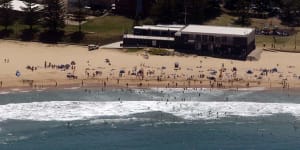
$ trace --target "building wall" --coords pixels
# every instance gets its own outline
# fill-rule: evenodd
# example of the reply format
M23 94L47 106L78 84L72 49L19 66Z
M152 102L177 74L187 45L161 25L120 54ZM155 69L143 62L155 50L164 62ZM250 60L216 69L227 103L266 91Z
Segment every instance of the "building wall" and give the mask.
M125 46L141 46L152 47L169 48L173 48L177 51L186 53L190 53L217 57L238 59L242 60L246 59L247 55L253 51L256 48L255 43L255 33L254 29L249 35L226 35L216 34L194 33L190 33L182 31L172 33L167 30L163 28L162 29L156 28L150 29L152 28L135 28L133 33L136 35L149 36L149 40L148 38L138 39L140 38L129 38L123 37L123 42ZM154 40L150 39L153 37L171 37L176 39L174 41ZM154 45L153 43L158 43Z
M255 33L252 33L248 36L243 37L241 36L229 36L215 35L195 34L191 34L181 33L181 35L175 37L175 49L178 51L190 53L194 53L204 55L210 55L218 57L234 58L239 59L244 59L251 51L255 49Z
M143 39L137 39L127 38L123 38L123 46L128 47L148 47L165 48L174 48L174 41L164 40L159 40Z
M134 29L133 34L136 35L152 36L156 36L167 37L174 37L174 36L176 32L174 31L164 31L154 30L156 31L150 30Z

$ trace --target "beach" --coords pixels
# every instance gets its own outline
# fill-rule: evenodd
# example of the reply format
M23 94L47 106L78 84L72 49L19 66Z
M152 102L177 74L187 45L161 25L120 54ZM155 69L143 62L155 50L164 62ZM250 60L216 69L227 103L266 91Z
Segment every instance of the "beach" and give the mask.
M263 52L259 61L241 61L208 57L191 55L158 56L154 55L150 55L143 51L131 53L124 50L114 49L100 49L90 52L86 46L66 45L60 44L54 45L29 42L23 42L0 40L0 86L2 89L13 88L46 88L87 86L104 87L139 87L144 88L155 87L174 88L178 87L185 88L231 88L235 89L242 88L258 87L269 88L282 88L291 89L300 87L300 63L298 63L300 56L298 53L291 53L264 51Z
M299 66L298 59L300 54L263 51L260 61L240 61L191 55L159 56L149 55L146 51L133 52L117 49L101 49L89 52L86 46L66 45L50 45L30 42L0 41L0 84L0 149L14 150L25 149L37 150L42 149L97 149L101 147L105 149L171 149L233 149L299 149L300 106L299 99Z

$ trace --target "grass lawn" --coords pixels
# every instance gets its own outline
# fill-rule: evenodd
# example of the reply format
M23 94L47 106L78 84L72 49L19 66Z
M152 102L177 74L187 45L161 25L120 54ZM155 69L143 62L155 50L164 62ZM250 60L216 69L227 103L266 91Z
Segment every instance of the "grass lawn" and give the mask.
M106 16L104 17L96 18L92 20L90 20L86 23L83 26L83 30L87 32L98 32L106 34L122 34L126 31L131 31L133 24L133 20L120 16Z
M208 25L224 26L239 26L234 23L234 22L236 18L236 17L230 15L223 13L225 14L223 14L216 18L205 23L203 24Z
M275 43L275 48L283 51L300 52L300 35L298 32L300 31L300 27L295 28L295 29L297 33L294 35L285 37L275 36L276 37L271 36L257 35L256 38L256 43L257 47L263 47L264 43L266 46L266 48L271 48L271 45ZM281 28L291 28L281 24L281 21L277 18L271 18L263 19L251 18L251 23L250 27L255 28L262 28L266 26L271 26L269 25L277 26ZM237 17L232 16L228 14L225 13L220 16L216 18L205 23L203 23L207 25L228 26L239 26L234 23L236 18ZM296 50L295 47L295 42L296 44Z
M155 55L166 56L171 54L171 52L167 50L163 49L155 48L151 48L148 52L150 53L148 54Z
M106 16L102 17L97 17L89 20L84 24L82 26L82 31L86 33L85 38L79 43L82 44L87 44L96 43L101 45L120 40L124 32L131 32L133 24L133 20L125 17L119 16ZM29 27L18 22L17 22L13 25L8 27L14 32L11 33L9 37L5 37L8 39L21 39L20 36L22 34L22 30L26 29ZM77 31L78 31L78 26L72 25L66 25L65 29L64 27L65 32L65 36L62 40L62 42L71 42L70 37L71 34ZM44 31L44 28L40 26L35 26L34 28L40 31ZM34 41L38 41L38 36L39 32L33 40ZM0 26L0 30L4 29L4 27Z
M103 17L97 17L93 19L89 20L84 24L82 25L82 29L86 34L87 32L86 37L82 42L87 43L91 43L106 44L110 42L114 42L120 40L121 40L121 36L126 32L131 32L133 24L133 20L125 17L119 16L105 16ZM78 30L78 26L67 25L65 29L68 33L76 32Z
M30 28L26 25L20 24L21 23L17 22L7 28L10 30L12 30L12 32L9 38L14 38L12 39L19 38L20 34L21 36L22 30ZM2 30L5 28L2 26L0 26L0 30ZM34 27L37 28L41 28L39 27Z
M144 48L131 48L124 50L129 53L134 53L139 52L144 50Z

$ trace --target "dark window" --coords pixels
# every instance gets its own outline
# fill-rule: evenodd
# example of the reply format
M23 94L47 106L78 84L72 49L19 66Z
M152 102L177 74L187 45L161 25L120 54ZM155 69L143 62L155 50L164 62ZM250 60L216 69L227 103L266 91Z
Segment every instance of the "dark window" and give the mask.
M197 35L191 34L189 36L189 40L195 40L196 36Z
M142 31L139 29L134 29L134 34L138 35L142 35Z
M209 36L209 42L213 42L214 41L214 37L213 36Z
M219 37L215 37L215 43L220 43L221 42L221 38Z
M197 41L201 41L201 35L197 35L196 38Z
M221 40L222 38L222 43L227 43L227 37L222 37Z
M185 41L188 41L188 35L184 34L182 35L183 41L187 42Z
M234 38L233 39L233 44L236 45L247 45L247 38L243 37L236 37Z
M208 40L208 36L206 35L202 35L202 40L203 42L207 42Z

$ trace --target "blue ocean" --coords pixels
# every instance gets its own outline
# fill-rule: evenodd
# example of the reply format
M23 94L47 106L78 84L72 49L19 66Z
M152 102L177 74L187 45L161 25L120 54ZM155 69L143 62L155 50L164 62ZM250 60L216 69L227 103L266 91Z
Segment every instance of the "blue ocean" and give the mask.
M260 88L233 90L187 89L167 89L163 88L141 89L100 89L94 88L88 89L75 87L73 88L25 91L20 89L9 90L0 92L0 150L197 150L201 149L210 150L294 150L300 150L300 95L297 91L275 90L265 90Z

